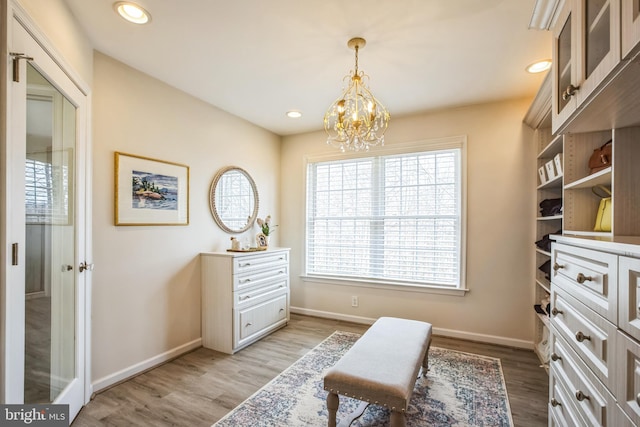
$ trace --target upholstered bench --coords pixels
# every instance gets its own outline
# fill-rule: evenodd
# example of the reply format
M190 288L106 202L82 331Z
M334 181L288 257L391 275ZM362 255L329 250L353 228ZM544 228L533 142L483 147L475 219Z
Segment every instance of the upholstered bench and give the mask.
M327 406L329 414L328 427L335 427L340 395L351 397L366 402L358 408L363 412L368 403L383 405L391 410L391 427L405 427L405 414L417 379L421 368L427 369L432 327L430 323L389 317L380 317L352 347L324 376L324 389L328 391Z

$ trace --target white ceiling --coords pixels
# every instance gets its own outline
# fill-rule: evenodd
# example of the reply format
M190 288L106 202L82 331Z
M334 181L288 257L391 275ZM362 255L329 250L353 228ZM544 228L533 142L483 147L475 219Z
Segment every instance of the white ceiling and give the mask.
M280 135L286 135L321 129L325 110L341 93L344 77L354 66L354 52L345 45L354 36L364 37L368 42L359 54L359 68L370 76L370 89L391 113L391 127L394 117L430 110L534 95L545 76L525 73L524 67L535 60L551 57L551 35L546 31L529 30L528 26L534 6L533 0L135 0L151 13L152 22L142 26L126 22L115 13L112 0L65 0L91 40L96 49L196 97ZM304 115L299 119L286 118L285 111L299 109Z

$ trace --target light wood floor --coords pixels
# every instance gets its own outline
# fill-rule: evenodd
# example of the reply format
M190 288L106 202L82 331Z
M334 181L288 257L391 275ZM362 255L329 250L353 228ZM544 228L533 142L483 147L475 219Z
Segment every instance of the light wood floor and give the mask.
M98 394L80 413L73 423L73 427L88 426L210 426L318 344L336 330L364 332L368 326L297 315L293 315L289 325L232 356L201 348ZM532 351L478 343L435 336L431 345L500 358L502 364L515 426L547 426L547 415L548 376L539 366L538 359Z

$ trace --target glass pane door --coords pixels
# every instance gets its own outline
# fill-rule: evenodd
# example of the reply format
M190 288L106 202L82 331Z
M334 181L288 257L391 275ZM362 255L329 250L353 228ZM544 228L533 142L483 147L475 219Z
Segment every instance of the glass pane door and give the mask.
M557 56L558 66L557 70L558 74L557 79L558 83L557 87L559 92L557 98L558 102L557 111L560 112L569 102L569 98L565 99L563 96L564 91L572 84L572 71L571 67L572 51L572 28L571 30L572 23L571 14L569 14L561 31L557 40Z
M585 27L586 31L585 38L586 73L585 78L588 78L611 50L610 29L610 12L609 1L601 0L590 0L584 2L585 12Z
M76 369L76 309L75 232L74 209L74 165L76 137L76 111L74 106L32 66L27 65L27 97L25 183L25 330L24 403L52 403L75 377Z

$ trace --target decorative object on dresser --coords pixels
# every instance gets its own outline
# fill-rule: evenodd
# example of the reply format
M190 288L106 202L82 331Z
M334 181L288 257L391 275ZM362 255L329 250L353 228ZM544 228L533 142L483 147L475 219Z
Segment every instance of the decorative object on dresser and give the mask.
M488 426L514 426L500 359L435 347L430 347L429 370L424 378L417 381L407 413L407 425L414 427ZM327 392L323 390L323 373L343 356L361 335L349 332L337 331L218 421L214 427L260 426L293 426L326 427L328 418L325 400ZM391 412L382 406L373 404L368 406L363 415L350 425L355 426L387 425ZM341 423L361 404L359 400L341 396L337 417Z
M237 166L228 166L219 170L212 181L209 197L210 209L216 223L221 229L229 233L241 233L251 229L256 219L259 206L259 200L257 188L255 182L247 171Z
M288 323L289 319L289 283L289 248L272 248L268 250L251 250L244 252L213 252L200 254L202 282L202 339L204 347L230 354L234 353Z

